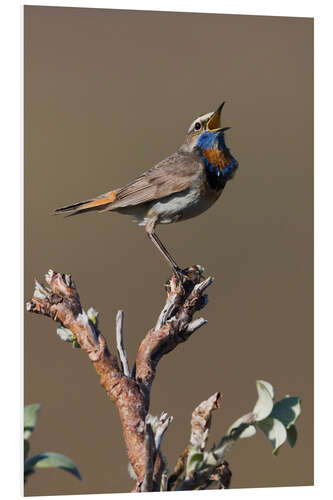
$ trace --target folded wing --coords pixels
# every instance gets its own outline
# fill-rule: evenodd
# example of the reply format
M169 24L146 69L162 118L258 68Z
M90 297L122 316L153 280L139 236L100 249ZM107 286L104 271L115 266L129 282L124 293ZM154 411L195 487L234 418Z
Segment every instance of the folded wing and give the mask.
M120 208L146 203L154 200L163 198L175 193L188 189L197 176L199 176L203 168L201 160L193 155L188 155L177 152L165 159L130 183L117 191L117 196L114 203L105 208L105 210L113 210Z
M62 207L55 210L56 214L66 212L69 216L90 211L110 211L131 206L143 204L154 200L163 198L175 193L188 189L192 182L202 173L203 167L201 160L193 154L185 154L180 152L176 152L134 180L123 187L98 196L94 198Z

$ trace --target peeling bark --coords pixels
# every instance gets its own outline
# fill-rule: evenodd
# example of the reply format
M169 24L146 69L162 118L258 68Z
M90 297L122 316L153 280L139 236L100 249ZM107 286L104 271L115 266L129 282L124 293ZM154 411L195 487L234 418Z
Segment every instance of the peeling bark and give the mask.
M193 314L207 303L203 293L212 282L212 277L200 282L201 272L198 266L199 271L185 281L184 285L180 286L176 276L172 276L167 286L167 300L155 327L148 332L141 343L136 358L136 366L131 377L123 342L123 334L122 315L119 311L117 318L117 347L120 360L109 350L106 340L82 308L79 295L71 276L55 272L51 270L45 275L46 287L37 282L33 298L26 305L28 311L47 316L72 332L73 338L87 354L95 369L108 396L117 405L122 425L124 438L129 459L137 478L135 491L156 491L160 489L161 479L166 469L166 462L160 451L161 439L172 418L167 419L163 413L155 430L155 442L152 438L152 427L146 423L149 407L151 386L155 377L157 365L160 359L190 337L206 321L201 318L192 322Z

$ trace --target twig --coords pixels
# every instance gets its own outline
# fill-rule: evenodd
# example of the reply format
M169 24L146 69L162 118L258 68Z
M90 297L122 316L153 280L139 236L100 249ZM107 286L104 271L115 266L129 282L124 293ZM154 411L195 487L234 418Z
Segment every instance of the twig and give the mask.
M177 294L170 294L166 303L162 311L161 312L157 322L154 329L157 330L161 328L171 316L175 308L175 303L177 298Z
M233 429L230 433L222 438L217 446L215 447L206 455L204 460L199 468L193 476L185 479L178 483L177 489L182 491L186 490L205 489L211 482L210 478L223 463L225 455L229 452L231 448L246 428L255 421L249 419L249 422L240 424L237 428Z
M123 324L124 312L121 310L119 310L116 317L116 330L117 348L120 360L122 366L122 370L125 376L130 377L130 373L127 356L123 343Z
M155 446L157 451L159 451L161 446L161 442L164 434L169 426L172 422L173 420L173 416L167 417L167 413L163 412L161 415L159 420L157 426L155 433Z
M153 491L154 462L155 462L156 451L153 431L150 423L146 423L145 430L145 472L143 481L141 487L141 492L146 492Z
M187 459L189 452L189 448L187 447L182 453L179 457L178 459L172 475L170 475L168 482L168 489L169 491L173 490L177 490L178 487L182 480L181 476L183 475L185 468Z
M229 489L232 476L232 473L229 467L229 463L226 461L224 459L220 466L216 467L214 473L210 476L209 480L210 482L214 482L214 481L218 483L218 488L221 489Z
M219 401L221 397L221 393L216 392L207 400L200 403L195 409L192 414L191 423L191 429L190 444L191 446L199 448L200 450L204 450L208 438L208 434L210 429L211 423L212 412L220 407Z
M207 323L207 322L208 321L203 318L198 318L190 323L187 328L186 332L187 334L191 334L193 333L202 326Z
M210 429L212 412L216 409L220 407L219 402L221 395L218 391L209 398L198 405L192 413L191 422L191 427L190 444L185 449L179 458L173 473L169 479L169 489L174 490L178 489L182 482L181 476L182 476L185 470L187 460L191 447L202 451L205 447L208 438L208 434Z
M156 324L154 328L156 330L160 329L172 315L172 314L176 309L180 305L176 303L180 301L179 289L178 284L176 280L170 280L167 286L168 293L167 294L167 299L165 305L162 310L159 316Z

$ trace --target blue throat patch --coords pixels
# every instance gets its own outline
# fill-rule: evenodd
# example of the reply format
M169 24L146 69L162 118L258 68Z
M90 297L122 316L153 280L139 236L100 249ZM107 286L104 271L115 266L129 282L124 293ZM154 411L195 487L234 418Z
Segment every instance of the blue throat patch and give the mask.
M199 138L197 144L201 152L201 158L205 165L207 180L210 187L217 191L223 189L227 181L232 178L238 166L238 162L231 154L225 143L223 133L205 131ZM229 163L224 167L212 163L205 157L203 151L206 150L218 150L224 153L230 157Z

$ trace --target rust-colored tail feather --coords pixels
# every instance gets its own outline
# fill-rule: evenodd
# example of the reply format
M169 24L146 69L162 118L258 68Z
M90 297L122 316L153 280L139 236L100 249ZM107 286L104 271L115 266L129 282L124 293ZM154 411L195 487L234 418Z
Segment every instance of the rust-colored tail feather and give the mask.
M99 210L100 208L104 208L108 205L114 202L116 199L117 191L112 191L102 195L93 199L84 201L58 208L54 210L55 215L68 212L68 216L72 216L89 211Z

